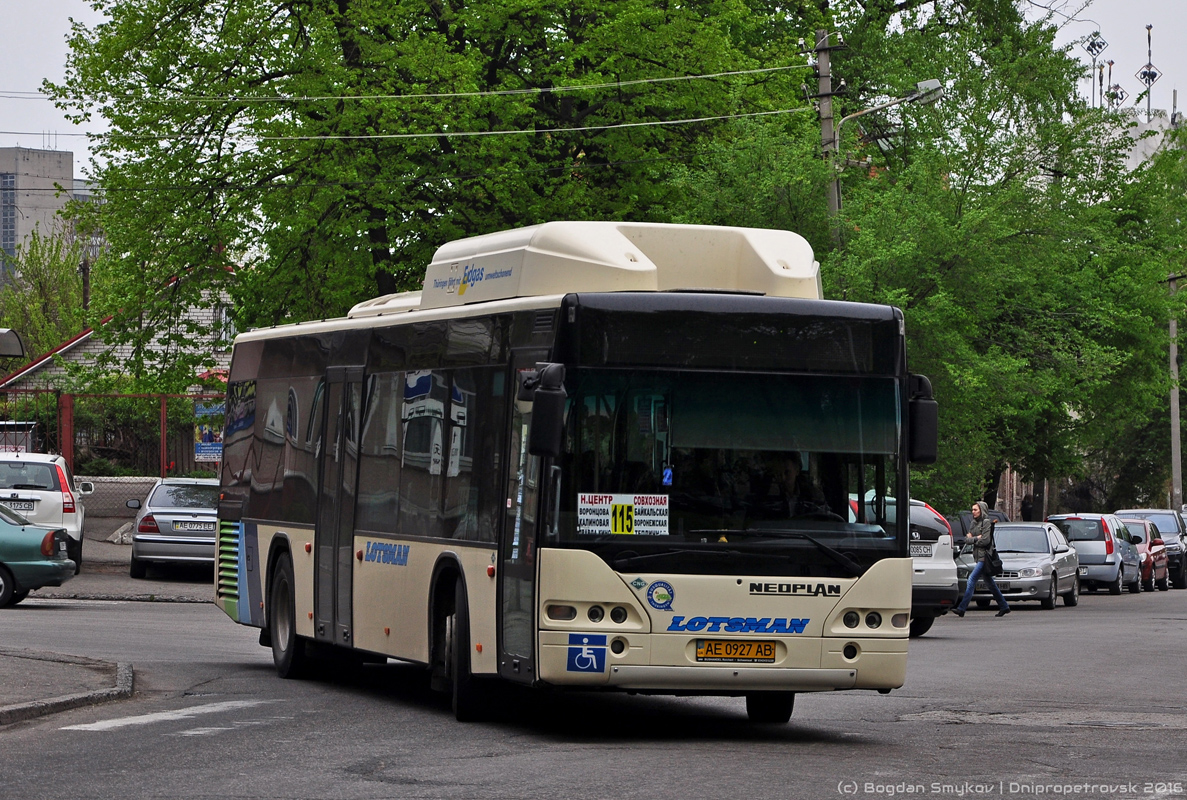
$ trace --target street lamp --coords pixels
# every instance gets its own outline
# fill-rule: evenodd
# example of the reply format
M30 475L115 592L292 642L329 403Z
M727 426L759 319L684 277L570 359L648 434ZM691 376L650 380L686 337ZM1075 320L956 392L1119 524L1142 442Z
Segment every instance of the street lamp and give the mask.
M943 97L943 89L941 82L937 78L918 82L914 89L908 91L906 95L843 117L837 124L833 140L835 156L834 163L835 176L829 197L830 203L830 216L834 218L838 217L841 205L840 172L845 165L840 156L841 130L847 121L903 103L933 104ZM838 237L834 227L834 240Z

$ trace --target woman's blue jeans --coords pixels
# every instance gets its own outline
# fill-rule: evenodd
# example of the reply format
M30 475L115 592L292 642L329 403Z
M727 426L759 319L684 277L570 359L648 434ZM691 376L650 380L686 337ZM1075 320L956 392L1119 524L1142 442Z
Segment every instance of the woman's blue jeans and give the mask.
M1004 610L1008 608L1008 604L993 578L988 572L984 561L978 561L969 574L965 593L957 608L962 611L967 609L974 593L977 580L984 573L984 578L997 601L999 610Z

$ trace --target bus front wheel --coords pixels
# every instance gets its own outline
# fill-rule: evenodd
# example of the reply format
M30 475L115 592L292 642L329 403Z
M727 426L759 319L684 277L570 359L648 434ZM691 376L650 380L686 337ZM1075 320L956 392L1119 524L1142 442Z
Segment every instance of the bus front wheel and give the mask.
M793 711L795 692L752 692L746 694L746 708L749 721L757 723L785 724L790 720Z
M296 632L295 587L291 556L286 552L280 555L276 563L271 583L268 607L268 624L275 667L279 676L284 679L299 678L304 675L307 665L306 643Z

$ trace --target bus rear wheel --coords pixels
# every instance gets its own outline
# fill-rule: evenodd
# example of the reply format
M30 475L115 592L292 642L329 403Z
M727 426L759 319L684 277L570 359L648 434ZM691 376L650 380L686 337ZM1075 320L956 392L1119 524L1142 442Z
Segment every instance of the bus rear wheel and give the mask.
M274 568L269 595L268 612L268 625L275 667L279 676L284 679L300 678L305 675L308 665L305 640L296 634L295 585L291 556L286 552L280 555Z
M745 695L747 713L749 721L754 723L775 724L785 724L790 720L793 711L795 692L752 692Z

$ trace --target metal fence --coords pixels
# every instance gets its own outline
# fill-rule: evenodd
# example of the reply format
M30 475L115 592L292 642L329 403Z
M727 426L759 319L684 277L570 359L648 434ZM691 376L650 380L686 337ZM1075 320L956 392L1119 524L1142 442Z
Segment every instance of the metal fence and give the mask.
M218 461L206 460L219 448L216 431L221 430L221 394L74 394L45 389L25 389L0 392L0 450L62 453L75 473L97 477L150 476L216 476Z

